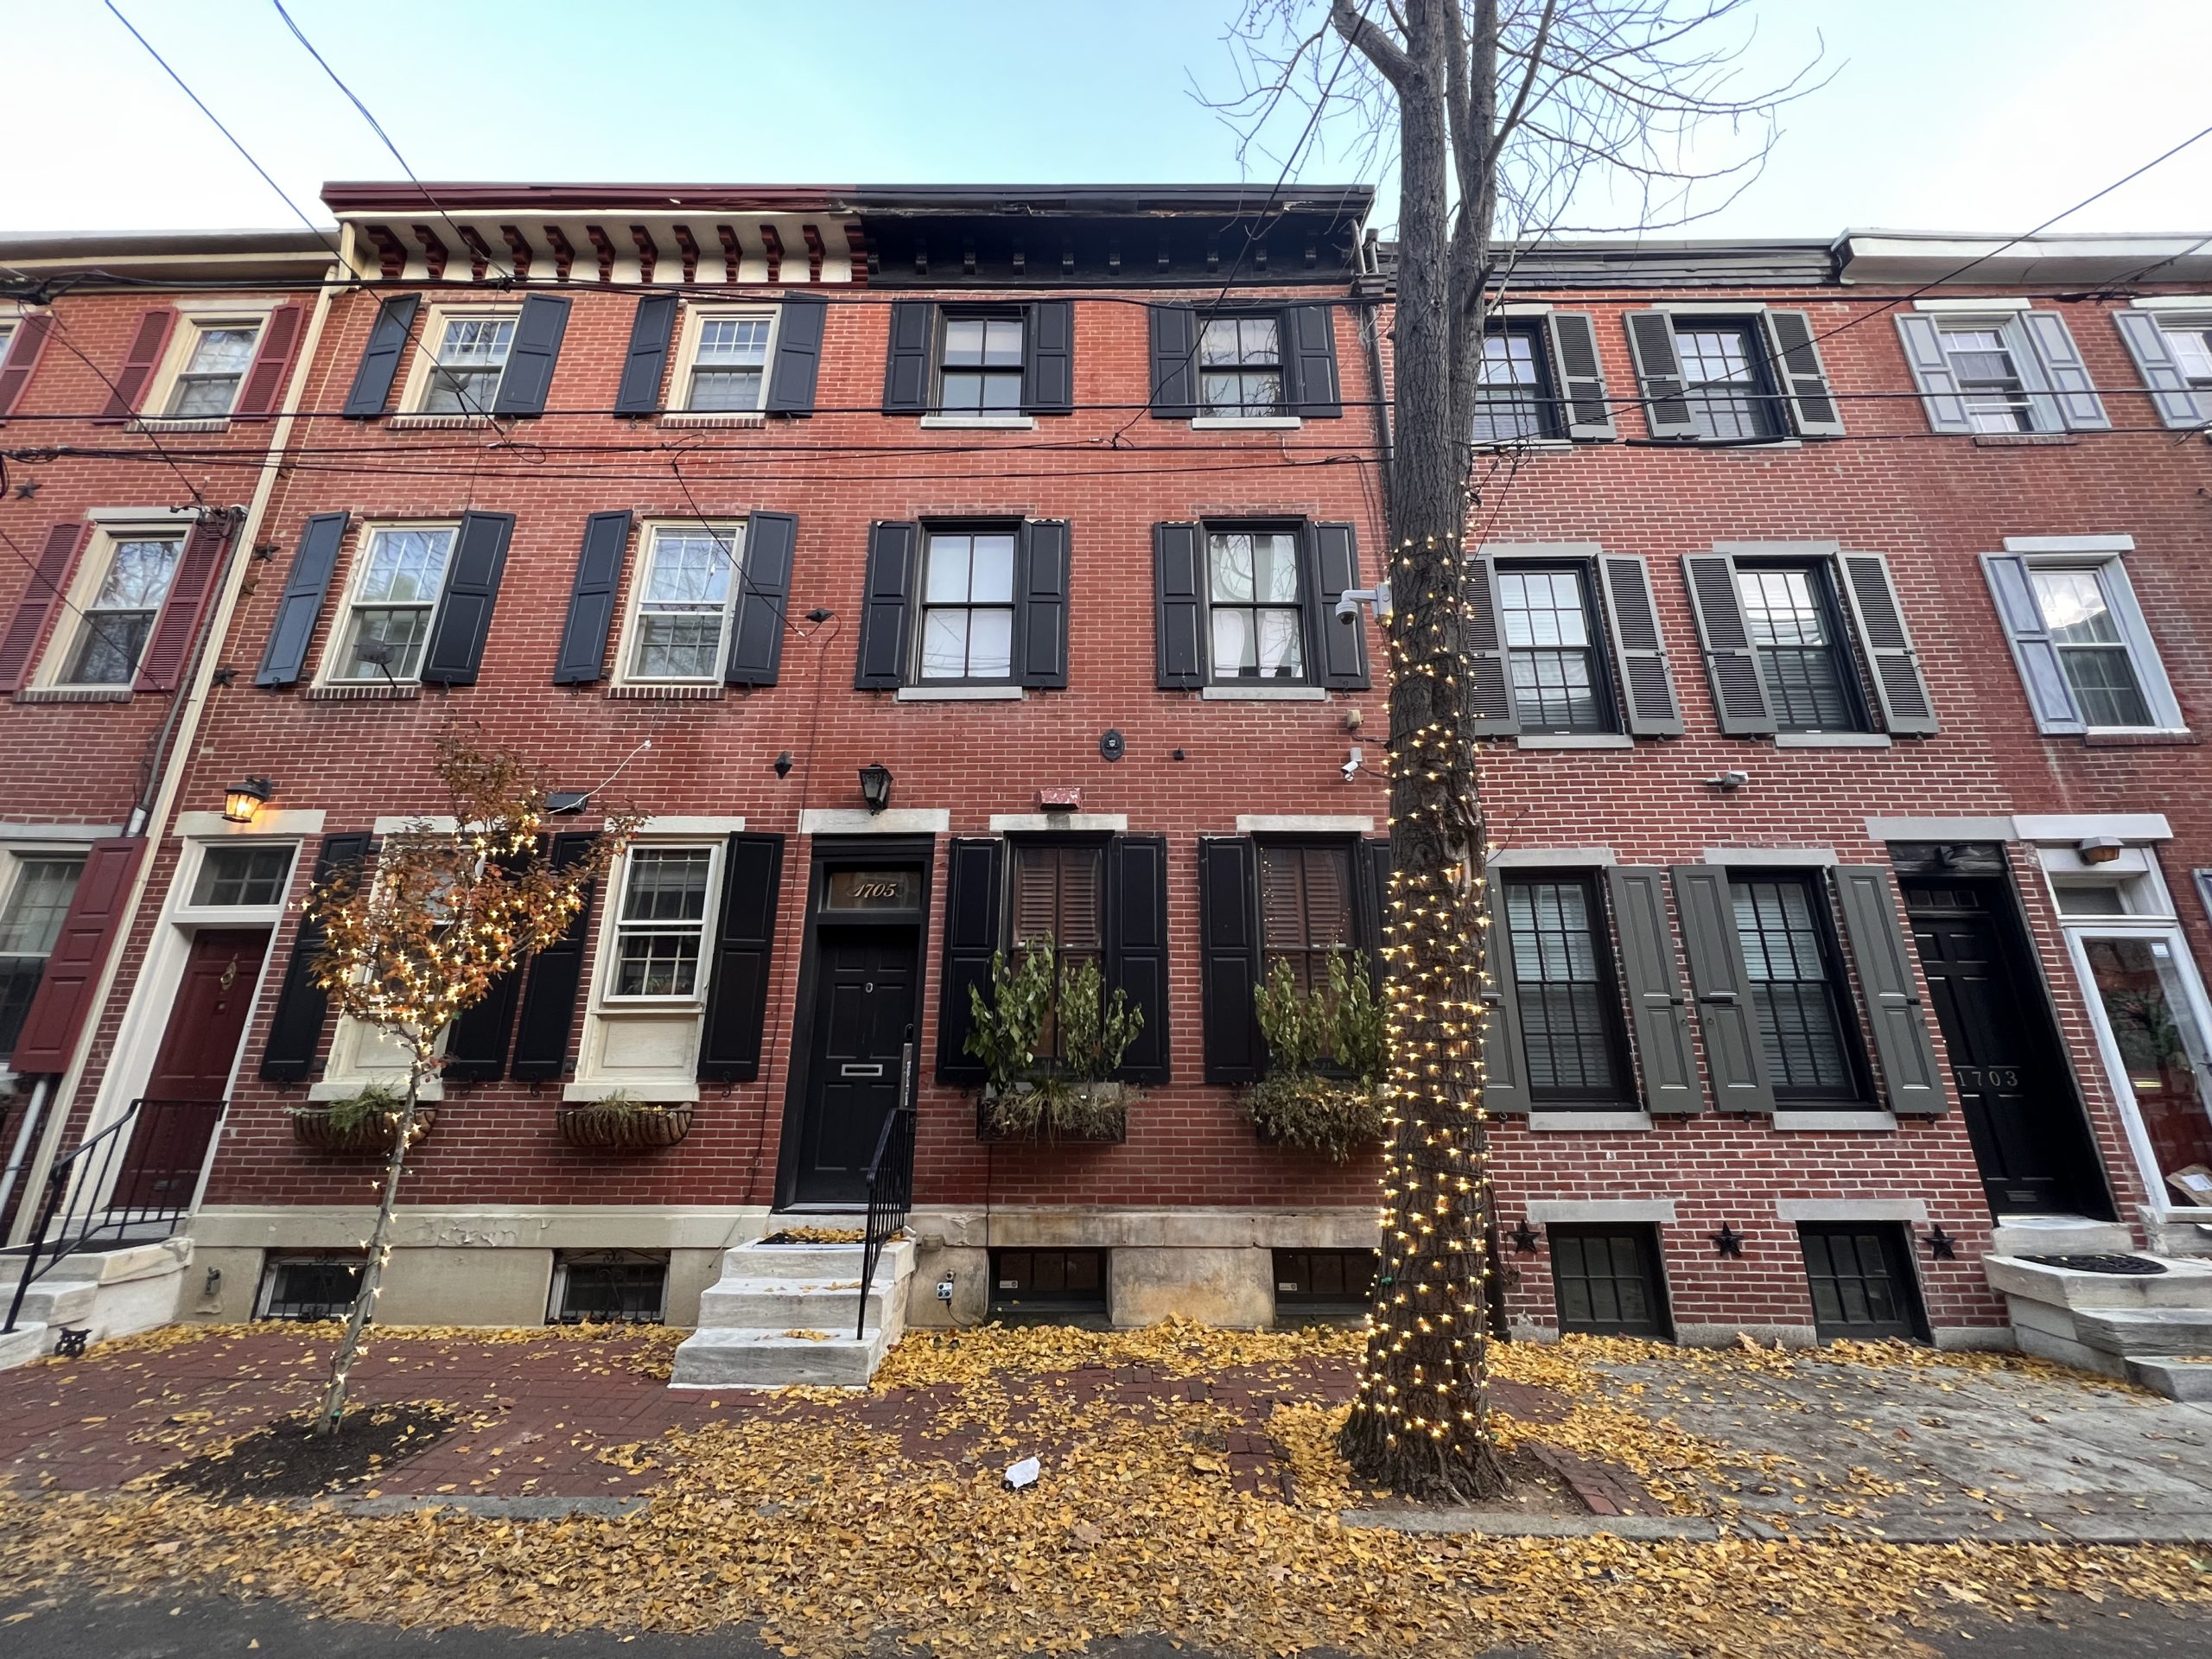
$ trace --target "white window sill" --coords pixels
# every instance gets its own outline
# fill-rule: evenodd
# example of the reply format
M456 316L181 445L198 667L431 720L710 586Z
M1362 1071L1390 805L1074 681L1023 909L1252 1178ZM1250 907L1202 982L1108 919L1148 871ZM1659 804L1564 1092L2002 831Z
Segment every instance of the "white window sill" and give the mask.
M703 1001L696 995L672 995L666 996L621 998L604 997L593 1011L600 1018L620 1018L626 1016L666 1017L671 1015L698 1014L703 1011Z
M919 425L922 429L982 429L1031 430L1036 427L1035 418L1024 415L1000 416L979 416L938 414L925 414L920 417Z
M111 703L130 702L134 695L132 686L28 686L14 693L14 701L23 703Z
M1792 437L1757 441L1697 439L1693 441L1694 446L1721 452L1740 451L1756 453L1767 453L1780 450L1793 450L1803 448L1802 440Z
M1205 685L1200 692L1202 700L1231 702L1307 702L1325 700L1327 694L1324 688L1300 684L1279 685L1217 683Z
M1516 747L1526 750L1575 750L1628 749L1633 747L1634 738L1624 734L1527 734L1516 737Z
M399 701L417 699L421 690L419 683L411 681L391 683L379 681L372 683L338 683L315 684L306 688L301 694L305 700L340 702L348 701Z
M766 424L765 414L758 411L705 411L671 410L663 412L658 419L662 426L747 428L763 428Z
M479 415L410 412L394 415L389 418L388 425L395 429L457 429L487 427L493 424L493 417L488 414Z
M607 698L620 700L709 701L722 699L726 688L721 681L695 683L619 683L609 687L606 693Z
M640 1103L661 1104L697 1103L701 1092L695 1083L582 1080L563 1086L563 1099L565 1103L594 1103L619 1094Z
M1892 740L1887 734L1861 733L1783 732L1776 734L1773 741L1777 748L1819 749L1885 749L1893 747Z
M1532 1111L1528 1117L1528 1127L1534 1132L1649 1132L1654 1126L1650 1115L1643 1111L1556 1110L1553 1111Z
M1302 428L1302 417L1294 416L1260 416L1201 415L1192 418L1189 423L1193 430L1232 429L1278 430L1296 429Z
M404 1099L406 1081L404 1075L378 1078L325 1079L311 1084L306 1096L311 1104L355 1097L369 1088L379 1084L390 1088L397 1097ZM417 1096L419 1103L437 1103L443 1099L442 1080L433 1076L421 1085Z
M228 431L232 417L226 416L187 417L142 416L133 419L127 424L126 430L136 433L220 433Z
M2099 738L2172 739L2189 739L2196 735L2189 728L2115 728L2089 727L2083 729L2082 736Z
M1771 1119L1777 1131L1894 1132L1899 1128L1897 1117L1886 1110L1873 1109L1810 1110L1778 1106Z
M1013 684L988 683L902 686L895 692L895 701L904 702L1002 701L1021 701L1024 696L1024 687Z

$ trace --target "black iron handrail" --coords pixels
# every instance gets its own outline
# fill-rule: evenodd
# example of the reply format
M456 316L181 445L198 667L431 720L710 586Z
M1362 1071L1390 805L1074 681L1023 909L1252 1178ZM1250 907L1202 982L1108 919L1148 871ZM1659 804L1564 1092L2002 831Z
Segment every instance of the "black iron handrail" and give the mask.
M874 1273L886 1243L904 1227L911 1203L918 1112L910 1099L914 1046L908 1041L902 1052L900 1084L898 1103L886 1119L866 1174L868 1204L855 1339L866 1338L867 1306Z
M168 1236L189 1211L214 1127L225 1112L226 1102L158 1100L135 1099L119 1117L57 1160L47 1177L37 1222L22 1249L23 1262L0 1334L15 1332L29 1287L67 1256L102 1243L143 1243Z

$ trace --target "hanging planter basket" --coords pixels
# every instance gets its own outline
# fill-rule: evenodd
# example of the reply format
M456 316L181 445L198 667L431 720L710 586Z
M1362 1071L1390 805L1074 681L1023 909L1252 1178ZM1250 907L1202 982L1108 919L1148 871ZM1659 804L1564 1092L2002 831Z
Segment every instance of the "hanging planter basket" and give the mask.
M633 1152L658 1150L673 1147L687 1137L692 1123L695 1107L690 1103L641 1106L633 1103L611 1109L601 1103L582 1103L560 1109L556 1117L562 1139L571 1147L589 1151Z
M391 1149L402 1116L398 1109L361 1116L340 1116L327 1105L296 1108L289 1114L296 1141L315 1151L334 1154L388 1154ZM437 1113L435 1106L418 1103L415 1113L413 1140L418 1144L434 1127Z
M1004 1092L987 1085L978 1103L978 1141L1059 1144L1119 1144L1127 1141L1128 1108L1138 1091L1121 1083L1109 1081L1045 1086L1022 1083Z

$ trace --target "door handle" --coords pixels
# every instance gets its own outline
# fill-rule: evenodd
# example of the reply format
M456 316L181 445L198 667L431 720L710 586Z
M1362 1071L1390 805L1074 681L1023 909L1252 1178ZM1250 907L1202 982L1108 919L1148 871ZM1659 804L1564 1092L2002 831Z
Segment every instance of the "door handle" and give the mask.
M843 1063L841 1067L841 1076L849 1077L880 1077L885 1074L886 1067L882 1063Z

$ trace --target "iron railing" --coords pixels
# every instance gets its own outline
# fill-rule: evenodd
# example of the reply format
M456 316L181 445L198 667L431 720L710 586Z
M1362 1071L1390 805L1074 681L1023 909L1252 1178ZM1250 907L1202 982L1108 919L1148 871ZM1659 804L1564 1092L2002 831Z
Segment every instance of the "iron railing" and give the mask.
M903 1047L899 1103L886 1119L866 1175L868 1205L855 1338L865 1340L867 1308L874 1273L886 1243L904 1228L911 1203L918 1111L911 1101L914 1046L911 1041Z
M29 1286L69 1255L101 1246L147 1243L168 1237L190 1210L213 1134L226 1102L135 1099L119 1117L57 1160L48 1173L35 1225L21 1248L22 1264L0 1334L14 1332Z

